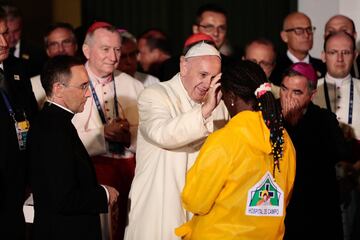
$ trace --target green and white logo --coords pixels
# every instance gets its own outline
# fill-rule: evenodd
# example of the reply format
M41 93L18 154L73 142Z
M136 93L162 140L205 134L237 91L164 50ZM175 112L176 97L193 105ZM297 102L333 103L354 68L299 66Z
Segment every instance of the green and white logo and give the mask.
M275 182L271 174L267 171L260 181L255 184L248 192L246 211L245 215L258 216L283 216L284 197L284 193L280 188Z

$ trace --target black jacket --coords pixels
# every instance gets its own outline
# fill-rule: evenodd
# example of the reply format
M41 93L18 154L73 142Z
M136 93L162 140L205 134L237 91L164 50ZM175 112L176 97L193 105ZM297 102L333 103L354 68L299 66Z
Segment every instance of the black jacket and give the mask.
M278 86L282 85L281 84L284 72L290 67L293 63L288 57L286 53L284 54L279 56L276 61L276 65L269 78L271 82ZM318 76L318 78L322 78L325 75L326 71L326 66L320 59L314 58L310 56L309 58L309 62L314 68Z
M101 239L101 233L99 213L106 213L108 208L106 192L104 188L98 184L92 162L71 121L73 114L53 104L46 103L44 107L30 128L29 137L29 151L31 160L30 165L30 178L34 201L34 207L35 213L33 227L33 236L35 240L53 240L57 239L65 240L77 239L97 240Z
M15 123L9 113L1 94L0 97L0 237L6 239L25 239L25 223L23 213L23 204L25 199L26 175L26 165L27 155L26 151L20 151L16 134ZM25 72L21 60L14 57L10 57L3 62L7 96L14 111L16 120L19 121L24 120L24 112L31 125L31 120L37 112L37 104L31 88L30 81Z

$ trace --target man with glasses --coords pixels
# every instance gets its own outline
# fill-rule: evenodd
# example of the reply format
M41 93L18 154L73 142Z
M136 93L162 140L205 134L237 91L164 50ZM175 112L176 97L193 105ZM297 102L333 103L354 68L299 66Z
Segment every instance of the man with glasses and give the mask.
M357 36L357 34L354 21L350 18L344 15L333 15L327 22L325 26L324 36L324 40L328 35L332 34L343 31L343 32L347 32L348 34L352 35L356 42ZM360 75L360 58L357 57L355 62L354 63L351 71L351 75L359 79Z
M77 44L75 35L73 27L67 23L60 22L50 25L47 30L44 37L44 42L46 53L48 58L52 58L56 56L61 55L75 56L77 51ZM40 74L31 78L32 89L34 93L40 109L42 108L46 100L46 94L41 84L40 79Z
M327 72L323 79L319 79L316 98L314 99L314 103L330 110L336 114L339 121L346 127L346 126L352 130L346 134L351 134L355 137L360 140L360 80L353 78L350 73L353 61L357 56L355 41L352 36L345 32L340 32L330 35L325 39L324 48L322 55L322 59L326 64Z
M7 24L9 31L8 37L7 38L9 46L9 55L22 59L28 65L29 69L30 77L34 76L40 73L43 64L46 59L43 52L41 48L30 43L24 39L23 34L23 30L24 24L23 17L18 7L11 3L11 1L3 1L0 4L6 15Z
M268 79L269 78L276 64L276 52L275 47L272 42L268 40L263 38L258 38L260 39L255 39L246 44L245 48L244 49L244 56L241 58L244 60L248 60L257 63L262 68L266 75ZM279 96L279 87L272 84L272 91L275 97L278 98Z
M350 72L354 61L358 54L356 50L355 39L345 31L341 31L329 35L325 38L324 49L322 54L322 58L327 67L327 72L324 78L319 79L316 98L314 99L314 103L335 113L342 129L346 139L352 148L352 156L354 164L350 166L342 166L350 176L360 172L360 84L360 80L353 77ZM359 233L359 217L359 190L354 189L354 191L350 192L343 205L344 231L346 239L358 239ZM360 183L355 181L354 186L359 186Z
M315 27L312 26L311 21L308 16L300 12L295 12L288 15L284 20L283 25L283 29L280 34L282 40L287 46L287 52L284 54L280 54L277 60L277 64L270 77L270 81L276 85L280 85L284 71L288 68L294 63L301 62L310 63L315 69L318 77L322 77L326 71L325 65L318 59L314 58L309 55L309 52L313 46L313 32L315 31Z
M139 52L138 51L137 59L140 64L143 71L156 77L161 81L166 81L170 79L174 74L172 70L169 65L171 60L171 52L170 43L168 38L165 33L157 29L149 29L139 36L137 44Z
M200 7L197 12L196 17L196 21L192 28L194 34L195 33L202 32L210 35L213 39L217 48L220 49L225 42L227 31L227 16L226 11L219 6L212 4L207 4Z
M33 226L33 239L86 239L101 240L100 218L98 214L108 212L108 204L113 205L116 201L119 193L114 188L98 184L95 173L90 157L81 141L71 120L75 114L83 111L86 100L90 95L89 78L84 66L78 59L68 56L57 56L47 61L41 76L41 81L48 97L47 102L32 126L29 135L29 151L31 159L29 164L31 185L33 193L35 214Z
M87 99L83 112L76 114L73 119L74 124L82 141L96 166L100 181L105 182L109 181L121 193L117 204L118 210L116 214L117 218L112 221L113 231L112 239L122 239L126 223L127 213L127 201L135 166L135 154L137 137L138 119L137 97L144 88L142 83L123 72L116 70L121 56L121 37L117 28L106 22L95 22L88 29L82 49L87 60L85 67L90 78L90 83L91 97Z
M344 229L344 234L345 240L354 239L360 239L360 181L359 181L351 186L350 183L343 187L345 195L344 200L342 204L343 215ZM330 18L327 22L325 26L324 38L328 37L329 35L334 34L341 32L345 32L352 36L356 42L357 34L355 26L354 21L348 17L343 15L335 15ZM350 75L359 80L360 73L359 75L360 68L360 58L356 56L356 61L353 62L351 70ZM360 158L360 140L354 141L352 139L353 145L353 152L355 160ZM354 164L352 168L348 166L343 166L349 170L353 168L353 173L357 172L359 176L360 172L360 160L358 163ZM342 181L349 183L347 176L342 176ZM323 89L319 92L327 91L323 87L326 85L322 84ZM354 173L353 176L357 176Z
M74 31L73 27L67 23L60 22L49 26L45 34L44 43L46 48L46 52L49 58L51 58L58 55L62 55L75 56L78 48Z
M192 33L204 33L211 36L215 44L216 48L220 51L222 60L222 68L230 64L234 60L229 56L225 55L221 52L223 46L224 48L226 40L227 32L227 12L220 5L212 4L206 4L199 7L196 14L195 24L193 24L192 29Z
M119 30L122 39L121 52L121 56L118 67L118 70L122 71L128 74L138 80L144 84L144 87L146 87L159 82L159 79L149 74L144 73L137 71L137 67L138 63L137 59L138 51L137 43L136 39L132 34L125 30Z

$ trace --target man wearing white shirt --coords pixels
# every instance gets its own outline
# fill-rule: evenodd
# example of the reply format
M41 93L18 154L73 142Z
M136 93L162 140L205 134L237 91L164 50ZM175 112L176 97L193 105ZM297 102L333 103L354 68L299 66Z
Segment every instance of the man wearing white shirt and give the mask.
M360 80L353 77L350 72L354 61L358 54L356 48L354 37L345 31L337 31L325 37L324 50L321 57L326 64L327 70L326 76L318 81L317 93L314 99L314 103L335 113L344 133L345 137L351 145L353 150L352 152L354 164L344 169L352 169L353 172L360 172ZM344 236L346 240L351 239L358 239L359 233L359 217L360 213L359 206L359 200L360 195L359 190L355 188L351 191L346 187L347 201L342 204L344 228ZM356 184L359 186L359 182Z
M336 114L338 121L342 124L346 136L360 140L360 80L353 78L350 74L351 68L354 60L358 54L355 48L355 41L352 36L344 32L339 32L328 36L325 40L324 49L322 54L322 58L327 67L327 72L324 78L318 80L317 92L314 103L324 108L327 108Z
M125 226L127 210L127 198L133 175L135 163L134 154L136 147L136 141L138 122L138 117L137 98L139 94L144 88L142 83L123 72L116 70L119 63L120 56L121 40L120 34L115 27L105 22L96 22L88 29L82 49L87 60L85 67L90 79L90 84L91 96L87 99L83 112L76 114L73 119L74 124L84 145L96 164L100 165L101 169L106 168L104 174L115 179L114 182L120 193L118 205L119 207L119 219L116 220L118 227L114 237L116 239L121 239ZM103 165L108 162L110 165Z
M161 82L160 80L154 76L144 73L137 71L138 61L137 62L138 48L136 38L132 34L125 30L119 30L122 38L121 52L121 56L120 61L118 66L118 70L122 71L128 74L143 83L144 87L147 87L155 83Z
M48 58L52 58L56 56L61 55L75 56L77 49L77 44L75 35L73 27L67 23L59 22L53 24L48 27L44 37L44 42L46 53ZM32 88L40 109L42 108L46 100L46 94L41 84L40 79L40 75L36 75L30 79L31 81Z
M182 208L180 195L184 186L186 173L195 160L198 153L208 134L219 128L223 127L228 119L228 113L221 99L220 84L221 59L218 50L213 46L204 42L200 42L191 47L185 55L180 58L180 72L174 76L171 80L152 85L146 88L139 97L139 128L136 171L129 196L130 204L129 222L125 235L125 240L172 240L179 239L175 234L174 229L188 220L190 215Z
M318 59L311 57L309 53L313 46L313 33L316 29L312 25L310 18L304 14L300 12L293 12L288 15L284 20L283 25L283 29L280 34L282 40L287 46L287 53L279 54L276 65L270 77L270 81L276 85L280 86L282 80L283 74L293 63L302 62L309 63L313 66L317 73L318 77L322 77L326 71L325 65Z

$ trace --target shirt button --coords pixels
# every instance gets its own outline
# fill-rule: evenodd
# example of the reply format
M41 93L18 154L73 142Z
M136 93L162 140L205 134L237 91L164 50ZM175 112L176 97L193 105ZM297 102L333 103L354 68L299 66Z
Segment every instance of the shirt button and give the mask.
M104 92L104 95L106 95L106 92Z
M338 99L342 98L340 97L342 96L337 96Z
M110 117L107 118L109 122L111 119Z
M106 109L106 111L109 111L109 109Z
M107 102L109 101L105 100L105 104L109 103Z
M340 106L337 106L337 109L340 109Z

